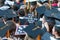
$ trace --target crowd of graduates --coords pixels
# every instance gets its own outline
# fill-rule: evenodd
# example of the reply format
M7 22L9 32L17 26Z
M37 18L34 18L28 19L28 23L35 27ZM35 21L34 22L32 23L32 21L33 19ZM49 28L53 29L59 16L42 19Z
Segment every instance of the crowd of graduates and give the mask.
M28 1L24 0L0 0L0 40L60 40L60 0L29 0L31 1L27 0Z

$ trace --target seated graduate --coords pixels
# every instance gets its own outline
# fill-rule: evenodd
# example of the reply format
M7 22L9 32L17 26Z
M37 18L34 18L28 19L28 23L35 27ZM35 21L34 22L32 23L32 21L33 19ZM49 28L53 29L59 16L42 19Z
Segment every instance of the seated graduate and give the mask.
M55 25L52 30L52 34L54 35L54 40L60 40L60 22L59 24L60 21L58 21L58 24L55 24ZM53 40L53 39L52 38L52 40Z
M33 23L28 24L30 25L26 27L28 28L23 29L27 32L27 33L24 40L37 40L37 36L39 35L41 37L43 31L41 29L42 23L43 22L40 21L36 22L35 26ZM29 30L29 31L28 32L28 30Z
M50 35L52 38L52 28L54 27L55 23L54 19L50 19L46 20L46 22L44 24L47 30L47 32L45 32L45 35L44 33L41 40L50 40Z
M36 10L37 4L37 2L36 1L31 1L29 5L27 1L28 6L27 4L28 15L30 12L33 16L37 16Z

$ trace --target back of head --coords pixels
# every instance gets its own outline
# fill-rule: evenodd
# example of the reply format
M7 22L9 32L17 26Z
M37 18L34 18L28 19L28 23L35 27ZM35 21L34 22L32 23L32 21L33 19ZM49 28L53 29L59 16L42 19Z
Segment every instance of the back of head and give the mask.
M60 36L60 25L55 25L55 31L56 31L58 36Z

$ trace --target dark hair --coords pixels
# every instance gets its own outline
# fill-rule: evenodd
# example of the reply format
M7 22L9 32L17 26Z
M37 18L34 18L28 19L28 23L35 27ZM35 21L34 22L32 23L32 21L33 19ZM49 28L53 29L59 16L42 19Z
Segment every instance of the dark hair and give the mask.
M13 5L12 8L15 12L16 11L18 10L18 7L15 5Z
M53 19L50 21L52 22L48 22L49 30L50 33L52 33L52 28L53 28L55 24L55 20Z
M25 12L24 9L19 9L17 13L19 13L20 16L25 16Z
M60 29L56 27L55 28L56 33L57 31L58 36L60 36Z

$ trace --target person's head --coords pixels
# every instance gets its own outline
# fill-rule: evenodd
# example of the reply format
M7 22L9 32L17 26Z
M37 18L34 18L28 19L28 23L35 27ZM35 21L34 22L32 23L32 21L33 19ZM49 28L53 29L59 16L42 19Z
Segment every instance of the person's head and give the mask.
M46 24L45 25L47 26L45 26L48 32L52 33L52 30L55 24L55 20L53 19L48 19L47 21L46 19Z
M3 6L5 1L6 0L0 0L0 6Z
M52 34L56 37L60 37L60 25L55 25L52 30Z
M11 6L14 11L17 11L18 9L19 8L15 5L13 5Z
M37 3L35 0L34 2L32 2L30 3L30 7L31 11L34 11L36 7Z

